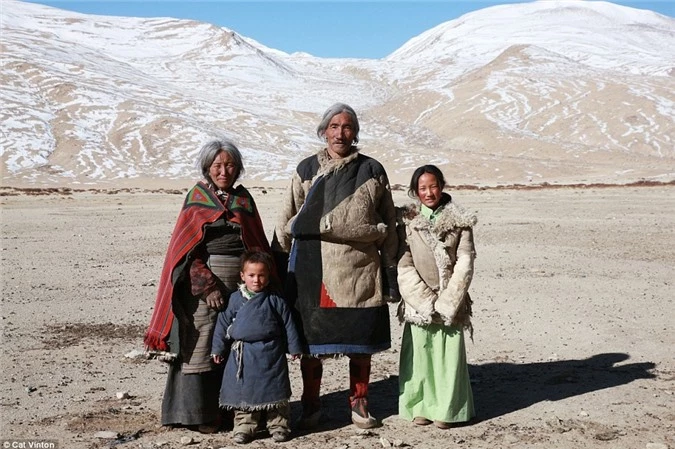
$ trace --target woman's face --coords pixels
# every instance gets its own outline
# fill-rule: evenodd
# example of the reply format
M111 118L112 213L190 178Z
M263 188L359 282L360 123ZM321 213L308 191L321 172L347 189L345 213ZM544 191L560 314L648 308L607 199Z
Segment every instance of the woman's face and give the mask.
M437 180L435 175L429 173L425 173L419 177L417 193L420 200L423 204L431 209L435 209L438 205L441 199L442 189Z
M236 165L232 157L226 151L220 151L209 168L209 174L212 181L219 189L226 190L230 188L236 179L237 175L237 170Z
M346 157L350 154L352 144L356 135L355 128L350 114L343 112L332 117L325 131L324 135L326 139L327 147L330 156L337 159Z

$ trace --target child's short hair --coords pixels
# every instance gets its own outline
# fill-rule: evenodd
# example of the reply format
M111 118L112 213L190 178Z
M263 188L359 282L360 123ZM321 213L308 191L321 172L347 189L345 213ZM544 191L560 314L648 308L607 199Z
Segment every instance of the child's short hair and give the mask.
M240 271L243 272L245 267L248 263L260 263L266 266L269 273L273 273L273 264L274 264L272 256L268 253L263 251L257 250L247 250L240 256Z

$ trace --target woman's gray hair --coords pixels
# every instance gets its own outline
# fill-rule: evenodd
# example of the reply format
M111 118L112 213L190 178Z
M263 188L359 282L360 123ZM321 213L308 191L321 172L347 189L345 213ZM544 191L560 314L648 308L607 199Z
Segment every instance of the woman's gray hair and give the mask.
M353 108L346 104L342 103L335 103L327 109L324 113L321 121L317 128L317 136L322 139L325 137L326 130L332 118L341 113L347 113L351 118L355 133L355 137L353 141L353 145L357 144L359 140L358 134L359 136L360 125L356 114Z
M224 152L230 155L237 169L236 175L234 181L236 182L240 175L244 173L244 168L241 154L236 146L230 141L226 139L220 139L208 142L202 147L198 155L196 164L198 169L200 170L204 178L212 182L209 175L209 170L215 159L220 152Z

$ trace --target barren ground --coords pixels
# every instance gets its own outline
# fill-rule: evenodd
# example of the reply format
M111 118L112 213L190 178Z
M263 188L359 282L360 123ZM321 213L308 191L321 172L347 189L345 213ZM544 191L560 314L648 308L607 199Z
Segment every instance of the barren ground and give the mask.
M372 411L384 424L373 431L361 431L350 425L347 404L347 360L327 360L324 373L323 404L329 418L313 433L297 433L289 443L275 444L268 437L255 441L249 447L335 448L380 448L389 444L415 448L609 448L652 449L675 448L675 336L672 329L675 318L675 185L649 187L565 188L529 190L451 190L455 200L480 215L475 235L478 254L473 285L475 341L467 346L478 418L473 424L444 431L431 427L417 427L397 417L397 370L401 328L392 314L392 349L373 358L371 397ZM164 254L184 193L125 190L114 193L53 191L49 193L0 189L2 232L2 333L0 399L0 438L4 441L52 439L62 448L142 447L182 447L181 437L193 437L195 448L235 447L228 432L205 436L185 429L167 430L157 424L167 368L161 362L127 358L125 354L142 348L142 335L150 317ZM270 236L283 188L251 188ZM293 412L298 417L301 386L298 362L292 362ZM119 433L118 441L95 438L99 430ZM397 205L409 201L401 190L394 194ZM128 399L117 399L116 392L128 391Z

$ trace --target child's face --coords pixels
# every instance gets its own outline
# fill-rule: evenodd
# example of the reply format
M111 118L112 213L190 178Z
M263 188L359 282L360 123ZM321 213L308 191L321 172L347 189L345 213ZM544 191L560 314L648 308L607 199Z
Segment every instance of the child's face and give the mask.
M425 173L419 177L417 194L420 200L423 204L431 209L436 209L442 197L442 189L434 174Z
M261 291L269 284L269 272L265 264L253 262L247 262L244 267L244 270L240 274L242 280L249 291L256 293Z

